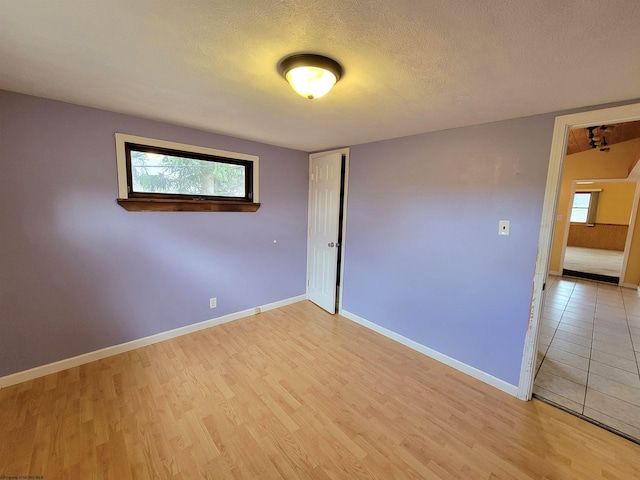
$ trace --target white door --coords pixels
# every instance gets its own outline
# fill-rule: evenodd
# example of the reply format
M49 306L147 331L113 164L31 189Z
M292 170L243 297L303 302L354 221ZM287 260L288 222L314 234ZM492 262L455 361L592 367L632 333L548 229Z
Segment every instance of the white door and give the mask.
M318 153L310 156L309 223L307 279L307 295L310 300L331 313L336 313L336 295L339 227L342 153Z

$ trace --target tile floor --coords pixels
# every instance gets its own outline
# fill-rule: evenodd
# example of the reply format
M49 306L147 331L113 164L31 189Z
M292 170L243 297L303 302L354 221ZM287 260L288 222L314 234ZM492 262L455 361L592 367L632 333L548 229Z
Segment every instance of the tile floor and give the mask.
M612 285L584 280L550 276L547 283L545 302L539 339L537 372L534 383L534 394L609 426L640 441L640 298L637 291Z

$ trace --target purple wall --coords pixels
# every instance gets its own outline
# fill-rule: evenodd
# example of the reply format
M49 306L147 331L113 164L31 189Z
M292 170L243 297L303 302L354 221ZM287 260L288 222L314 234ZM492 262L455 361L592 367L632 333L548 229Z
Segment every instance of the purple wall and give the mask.
M0 91L0 227L0 377L5 375L146 336L305 293L308 154L301 152L108 112L8 92ZM114 132L132 134L260 156L260 195L262 206L256 213L128 212L116 204L117 184ZM218 307L211 311L208 304L210 296L218 297Z
M0 90L0 371L0 376L305 293L308 155L303 152ZM527 321L554 118L555 113L360 145L351 148L343 309L517 386ZM118 132L259 155L261 208L255 213L127 212L116 204L117 182L114 133ZM497 233L499 219L511 220L511 236L501 238ZM208 298L218 297L218 308L209 310Z
M348 311L514 385L518 384L529 309L546 179L555 113L378 142L352 147L350 154L350 178L348 201L343 308ZM511 220L511 236L498 236L498 220Z

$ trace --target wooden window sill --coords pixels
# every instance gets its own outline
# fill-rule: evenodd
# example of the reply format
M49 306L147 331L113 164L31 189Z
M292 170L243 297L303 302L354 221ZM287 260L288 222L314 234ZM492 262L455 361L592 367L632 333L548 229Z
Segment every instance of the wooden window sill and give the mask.
M236 202L230 201L194 200L158 199L134 198L118 198L117 203L122 207L128 211L184 211L207 212L253 212L257 211L261 204L259 203Z

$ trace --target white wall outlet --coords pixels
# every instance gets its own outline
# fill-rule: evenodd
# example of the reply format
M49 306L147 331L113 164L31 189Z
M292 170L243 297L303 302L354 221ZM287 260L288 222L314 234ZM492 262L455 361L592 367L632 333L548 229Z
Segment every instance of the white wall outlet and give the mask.
M210 299L210 307L211 309L216 308L217 304L217 297L213 297L211 298Z
M510 221L508 220L500 220L499 223L499 235L508 236L510 233Z

